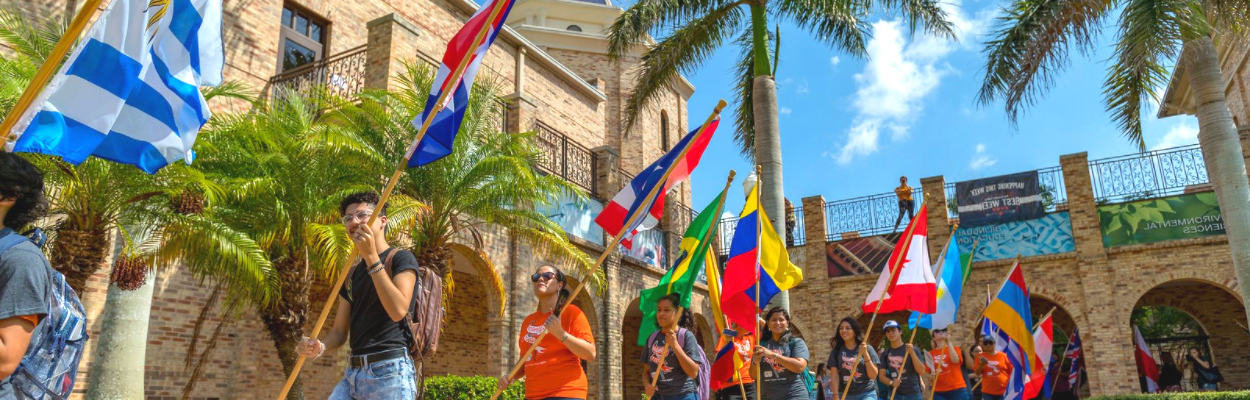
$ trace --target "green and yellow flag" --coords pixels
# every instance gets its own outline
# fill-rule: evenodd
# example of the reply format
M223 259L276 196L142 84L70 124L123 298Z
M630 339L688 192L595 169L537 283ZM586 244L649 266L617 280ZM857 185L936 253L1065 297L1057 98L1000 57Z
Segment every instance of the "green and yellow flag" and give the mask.
M681 308L689 308L691 293L710 251L710 247L723 206L724 190L691 222L683 237L680 246L682 252L675 261L672 268L662 277L658 286L642 291L639 306L643 314L643 321L639 330L638 345L645 346L650 335L658 329L655 323L656 305L659 299L671 293L680 293L682 298Z

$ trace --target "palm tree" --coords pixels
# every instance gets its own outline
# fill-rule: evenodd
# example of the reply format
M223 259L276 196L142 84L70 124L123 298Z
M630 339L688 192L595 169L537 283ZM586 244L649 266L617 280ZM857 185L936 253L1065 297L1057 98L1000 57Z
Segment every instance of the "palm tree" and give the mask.
M199 137L197 165L208 179L223 188L222 197L215 205L215 217L227 227L244 233L255 240L265 253L279 288L277 297L268 304L249 297L249 305L257 310L274 343L285 372L289 374L297 358L293 345L302 337L311 301L320 301L333 296L327 287L350 256L352 246L339 220L338 203L346 194L376 189L381 178L378 174L386 163L382 156L367 146L356 133L332 122L333 108L341 105L322 90L315 90L310 93L285 92L266 102L260 102L248 113L221 116ZM392 197L391 223L402 223L404 218L397 218L413 205L405 196ZM289 398L302 398L302 384L297 380Z
M452 272L453 255L457 254L482 266L483 277L500 296L499 311L504 309L504 285L490 257L482 251L486 228L502 228L553 261L572 265L583 273L591 263L585 253L570 242L560 225L535 210L535 206L554 201L559 193L570 193L582 201L587 197L580 189L560 177L542 174L537 169L543 155L537 146L534 132L510 134L501 131L497 89L492 82L479 82L473 89L454 152L446 158L422 167L408 170L397 184L396 191L419 201L429 208L407 220L401 230L406 232L420 264L439 272L445 279L448 300L454 285ZM341 114L345 125L360 133L361 137L387 159L400 160L417 131L411 122L423 109L434 75L427 66L406 63L398 78L398 89L394 91L377 90L367 91L359 96L361 101Z
M979 103L986 104L1002 99L1009 118L1014 124L1020 111L1038 100L1053 84L1068 60L1069 51L1074 48L1086 54L1093 54L1095 39L1113 10L1123 9L1118 20L1117 41L1103 88L1104 104L1125 137L1140 149L1145 150L1140 114L1149 102L1158 101L1155 90L1167 83L1168 72L1163 63L1175 60L1188 77L1200 127L1198 138L1221 207L1239 287L1250 319L1250 186L1239 140L1225 98L1215 43L1220 40L1229 46L1245 46L1246 25L1250 18L1250 7L1244 2L1220 0L1195 0L1170 2L1151 0L1129 0L1098 2L1050 0L1015 0L998 19L992 40L986 43L986 73L979 94Z
M769 18L789 20L829 45L857 57L866 56L865 40L871 34L869 25L863 20L873 8L878 7L907 16L913 30L920 26L930 33L953 38L954 33L938 0L680 0L641 0L628 9L614 22L609 31L609 55L617 58L628 55L633 47L649 39L649 34L671 30L669 35L643 53L636 87L625 105L624 122L627 131L651 101L680 73L689 73L700 67L714 51L727 40L732 40L740 53L735 73L738 78L736 88L735 139L744 154L762 167L763 182L762 205L771 218L784 218L784 197L777 98L774 78L780 37L770 34L768 27ZM773 300L777 305L788 308L788 296L784 293ZM784 237L784 224L774 223L780 237Z

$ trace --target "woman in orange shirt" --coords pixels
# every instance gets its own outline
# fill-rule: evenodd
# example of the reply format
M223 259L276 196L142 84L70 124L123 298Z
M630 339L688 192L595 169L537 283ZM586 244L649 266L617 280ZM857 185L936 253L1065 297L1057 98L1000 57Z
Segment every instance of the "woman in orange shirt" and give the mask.
M1005 353L996 350L994 338L987 335L982 340L984 351L978 358L975 369L982 377L982 400L1002 400L1011 374L1013 370L1013 366Z
M594 339L586 316L578 307L571 305L561 314L560 310L569 299L570 294L564 274L554 266L546 265L539 268L531 277L533 291L539 302L538 310L526 317L523 322L519 346L522 353L527 352L543 332L548 332L530 357L525 361L523 369L512 380L506 375L499 380L499 386L504 389L516 379L528 377L526 387L526 400L586 400L588 391L587 378L581 361L593 361L596 357Z
M962 349L950 343L948 330L944 328L932 330L933 344L932 354L937 376L935 381L933 399L946 400L970 400L970 395L962 371L962 365L965 359Z
M751 374L753 353L757 343L755 336L735 323L731 322L729 329L737 333L737 336L730 338L734 341L735 350L743 362L742 366L737 375L739 379L726 382L721 389L716 392L715 400L755 400L755 382ZM744 392L746 397L742 397Z

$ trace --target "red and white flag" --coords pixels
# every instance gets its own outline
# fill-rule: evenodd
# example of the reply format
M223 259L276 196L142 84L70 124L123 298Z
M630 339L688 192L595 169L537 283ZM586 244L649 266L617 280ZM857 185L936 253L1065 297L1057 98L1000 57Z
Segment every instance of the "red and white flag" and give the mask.
M882 298L879 313L887 313L904 310L916 311L921 313L932 314L936 312L936 281L931 266L927 238L927 209L923 206L912 220L894 248L887 265L887 269L882 271L879 279L862 306L863 313L871 313L877 310L877 301Z
M1135 343L1134 341L1136 363L1139 371L1146 379L1147 392L1151 393L1156 393L1159 389L1158 382L1160 373L1157 364L1150 351L1138 328L1134 326Z
M1033 360L1033 364L1034 368L1025 384L1024 399L1031 399L1037 396L1041 391L1046 382L1048 374L1047 368L1051 363L1054 342L1053 335L1053 316L1048 315L1044 320L1039 323L1033 334L1035 354Z

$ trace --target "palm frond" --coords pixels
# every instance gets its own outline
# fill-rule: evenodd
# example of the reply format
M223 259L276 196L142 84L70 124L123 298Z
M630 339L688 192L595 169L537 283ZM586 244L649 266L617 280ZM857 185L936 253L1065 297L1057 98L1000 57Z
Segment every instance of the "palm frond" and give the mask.
M776 3L778 13L792 20L800 27L808 31L819 40L834 48L845 52L852 56L861 58L867 55L866 47L867 39L871 35L869 26L864 19L868 16L869 4L862 0L782 0Z
M0 39L17 53L21 57L27 58L38 65L46 60L52 49L63 34L66 28L65 24L59 24L52 20L46 21L41 25L37 26L13 9L6 7L0 10Z
M699 67L726 38L740 26L745 14L737 3L730 3L711 11L681 27L643 54L639 67L634 90L626 101L623 123L626 131L632 128L639 116L662 89L669 86L680 73L688 73Z
M1162 64L1162 60L1176 59L1182 43L1182 26L1187 24L1189 9L1187 0L1128 0L1121 15L1119 37L1115 52L1115 60L1103 87L1104 101L1122 134L1141 150L1146 150L1141 124L1141 112L1147 101L1155 101L1154 89L1167 83L1170 74Z
M212 219L197 215L181 215L168 213L160 232L162 245L157 255L158 264L173 265L182 261L190 272L201 279L211 278L226 285L235 296L253 299L260 304L267 304L277 296L278 283L272 272L272 266L265 251L253 240L244 233Z
M734 140L738 145L742 155L753 163L755 151L755 136L753 107L754 63L754 50L752 32L748 30L743 33L734 41L740 51L731 76L735 77L735 89L738 95L733 98L734 109Z
M740 5L746 2L739 0L730 1L724 0L643 0L636 3L626 10L613 22L608 32L608 53L610 58L617 59L629 53L631 47L638 44L643 44L650 34L659 30L677 28L687 21L722 8L729 4Z
M1021 110L1032 104L1053 85L1055 79L1068 63L1070 51L1073 47L1086 54L1092 53L1096 35L1112 4L1104 0L1017 0L997 18L991 40L987 41L984 50L986 57L985 77L978 93L978 102L984 105L1003 97L1009 120L1014 124Z
M218 97L228 99L241 100L254 105L258 92L249 88L240 81L231 80L227 80L216 86L212 87L205 87L201 88L201 93L205 100L211 100Z
M888 11L901 14L908 20L910 30L913 34L920 28L931 35L943 37L953 40L956 38L953 25L947 18L949 14L940 6L940 0L881 0L880 5Z

